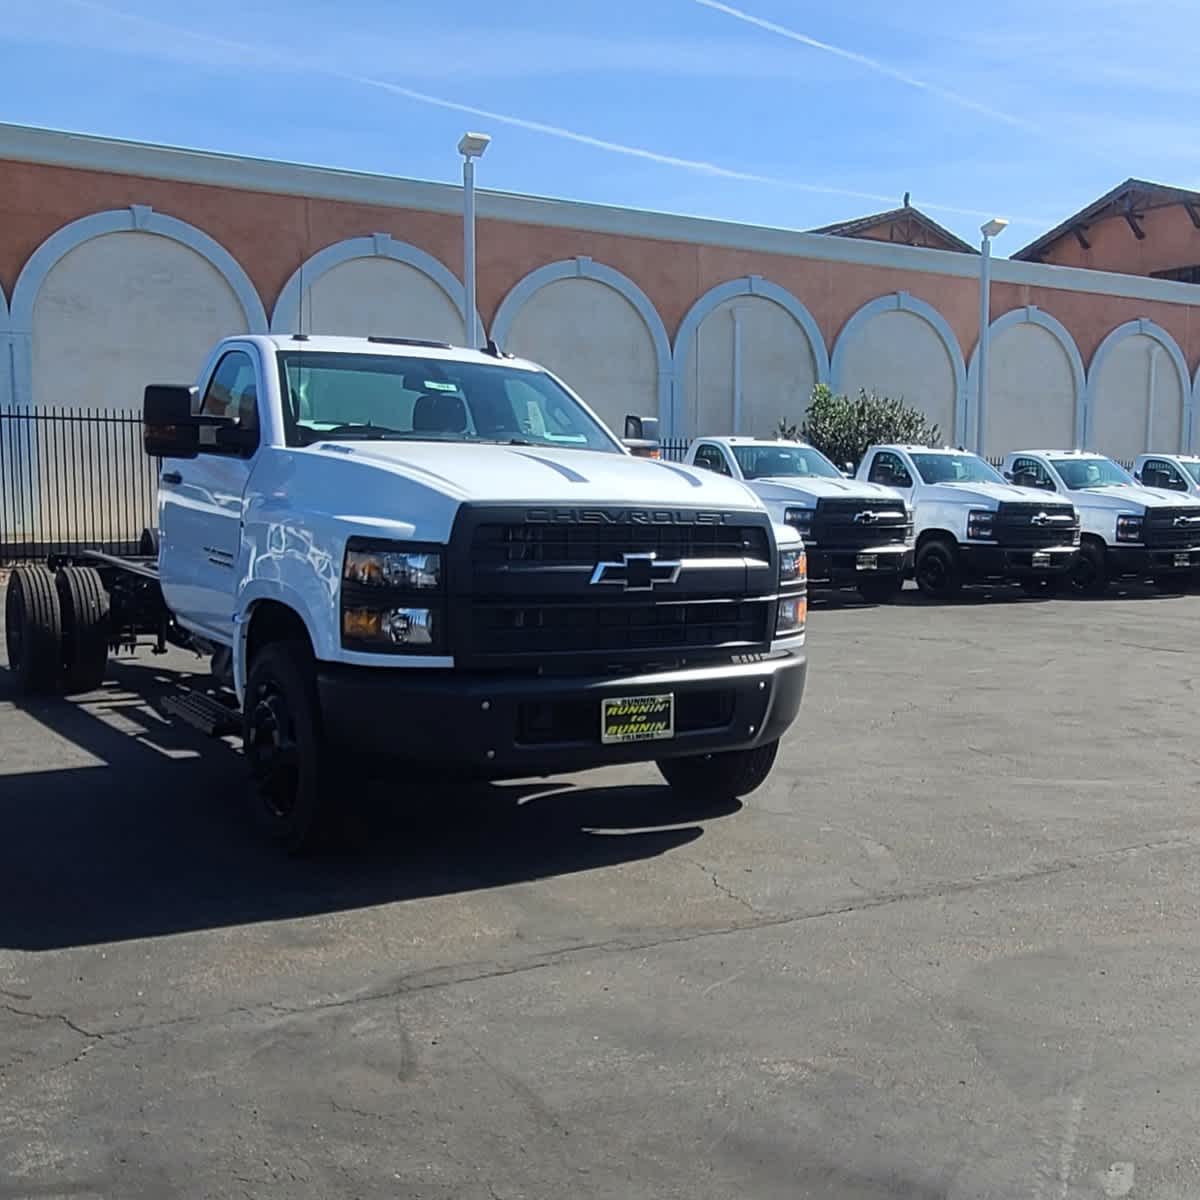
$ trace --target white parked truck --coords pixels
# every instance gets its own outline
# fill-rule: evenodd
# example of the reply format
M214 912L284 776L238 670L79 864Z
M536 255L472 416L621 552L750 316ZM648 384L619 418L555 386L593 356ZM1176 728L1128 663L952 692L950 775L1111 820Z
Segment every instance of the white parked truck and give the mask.
M276 841L296 849L318 837L338 799L338 778L377 757L499 777L543 775L613 763L656 761L670 784L702 794L744 795L763 781L801 702L805 679L806 578L802 542L738 484L692 468L633 458L574 393L545 370L501 353L384 338L237 336L216 346L196 387L151 386L145 396L146 450L161 459L156 556L130 559L95 552L13 572L6 596L9 664L24 692L91 689L102 681L109 649L151 639L211 654L216 688L175 696L170 709L211 732L240 731L253 780L254 810Z
M774 521L795 527L805 541L810 583L855 588L870 602L886 601L898 594L912 562L913 532L910 508L890 487L848 478L813 446L793 441L772 441L741 437L706 437L692 441L686 462L742 482L764 502Z
M1111 580L1119 578L1152 578L1162 586L1175 586L1200 565L1200 500L1173 490L1140 485L1122 466L1103 456L1086 451L1029 450L1010 453L1003 462L1007 476L1072 503L1079 513L1082 535L1079 557L1069 576L1075 591L1088 595L1103 595Z
M1181 493L1200 499L1200 456L1172 453L1162 454L1141 454L1134 462L1132 474L1137 482L1151 488Z
M961 450L905 445L871 446L859 464L858 478L894 489L913 507L915 536L914 573L920 591L930 599L943 600L953 597L965 583L1015 579L1030 593L1052 589L1074 563L1079 542L1079 522L1071 502L1054 500L1030 488L1013 486L980 456Z

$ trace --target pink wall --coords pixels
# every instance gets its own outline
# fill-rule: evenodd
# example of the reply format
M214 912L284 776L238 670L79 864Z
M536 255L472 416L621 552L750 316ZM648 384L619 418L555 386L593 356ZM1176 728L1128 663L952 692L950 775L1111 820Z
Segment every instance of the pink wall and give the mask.
M428 252L461 277L461 224L454 215L259 192L77 169L0 160L0 285L10 297L20 268L40 243L66 223L97 211L143 204L197 226L226 248L248 272L269 314L284 283L301 261L323 247L349 237L385 231ZM760 275L791 291L813 314L830 348L849 317L865 302L901 289L933 305L947 319L968 359L976 341L978 293L976 279L851 263L830 262L787 255L483 219L480 223L478 297L481 314L488 323L505 294L530 271L549 262L585 255L627 274L650 296L672 337L690 306L711 287L742 275ZM1200 319L1189 306L1043 288L996 283L992 299L993 315L1031 303L1056 316L1074 335L1086 363L1103 337L1115 326L1138 316L1155 320L1177 338L1193 372L1200 361ZM1137 243L1123 221L1098 224L1092 232L1095 253L1141 255L1142 266L1169 243L1171 261L1200 261L1200 236L1182 210L1164 209L1147 214L1147 242Z
M1083 250L1073 233L1069 233L1051 246L1042 257L1046 263L1141 275L1149 275L1157 271L1200 264L1200 232L1180 205L1149 210L1139 221L1146 235L1143 240L1138 240L1123 216L1110 216L1093 224L1083 233L1091 248Z

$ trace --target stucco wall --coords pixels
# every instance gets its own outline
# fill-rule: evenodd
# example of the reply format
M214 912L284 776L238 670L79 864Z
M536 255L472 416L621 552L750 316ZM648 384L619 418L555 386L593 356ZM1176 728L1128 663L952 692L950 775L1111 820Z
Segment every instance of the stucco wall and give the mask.
M383 257L356 258L333 267L305 289L304 327L307 332L344 335L402 336L463 343L464 325L460 312L439 285L415 267Z
M863 386L916 402L952 440L969 417L971 398L955 369L977 344L978 267L973 257L899 246L489 194L480 197L478 307L489 328L506 296L521 294L506 317L506 347L547 363L617 425L628 410L670 416L666 403L674 388L680 435L731 430L738 395L744 432L770 432L780 417L798 418L819 368L832 355L840 366L834 386L851 392ZM332 247L375 246L307 281L306 317L315 329L461 339L461 223L454 188L105 143L38 133L46 161L4 156L13 136L0 131L0 285L9 296L36 250L68 223L101 211L166 214L228 253L258 309L271 310L298 266ZM226 272L185 244L139 232L108 233L73 249L44 279L25 330L14 308L11 377L17 402L136 404L145 381L189 378L215 337L247 327L245 296L236 297ZM1112 330L1139 319L1153 323L1194 373L1200 362L1200 294L1184 286L1143 283L1142 291L1114 277L999 262L995 263L992 312L1038 308L1058 319L1086 368ZM992 357L992 393L985 430L991 453L1017 442L1074 441L1072 383L1061 354L1039 329L998 334ZM1094 380L1089 431L1132 453L1146 418L1136 343L1117 348ZM701 297L739 281L758 279L810 315L818 350L786 306L748 292L709 311L687 346L674 345L684 318ZM1179 440L1192 385L1161 366L1152 438ZM579 274L532 290L518 286L549 264L575 264ZM141 160L151 163L142 173L94 163ZM389 257L389 239L402 243L412 262ZM855 315L883 300L886 309L859 323ZM1191 247L1190 224L1168 235ZM1114 234L1135 241L1122 221ZM735 355L733 309L741 329ZM604 272L625 282L607 287Z
M991 341L989 367L989 390L985 447L989 454L1000 455L1012 450L1042 447L1071 449L1076 443L1076 387L1069 360L1063 346L1048 330L1026 321L998 332Z
M1150 337L1138 334L1120 340L1105 358L1092 384L1091 444L1111 456L1130 458L1151 448L1165 452L1181 448L1184 389L1178 373L1162 346ZM1158 361L1152 373L1151 361L1155 356ZM1151 432L1147 439L1148 419ZM1151 391L1151 374L1155 384Z
M1083 234L1090 247L1085 250L1070 232L1046 250L1043 259L1046 263L1143 275L1158 271L1200 264L1200 232L1180 205L1148 210L1138 221L1146 236L1139 241L1122 215L1111 216L1090 224Z
M657 414L658 369L651 334L633 305L616 290L596 280L575 277L556 280L537 290L518 311L506 340L507 348L517 355L539 362L568 383L614 430L621 432L625 413Z
M897 309L876 314L848 333L840 370L832 382L836 389L854 396L861 389L904 400L918 408L939 427L945 439L954 440L956 424L956 386L950 354L936 330L925 319L911 312Z
M145 384L193 380L212 345L223 336L246 331L245 318L230 286L208 262L186 246L148 233L120 232L89 239L65 255L49 272L36 296L32 326L33 403L50 406L88 406L140 410Z

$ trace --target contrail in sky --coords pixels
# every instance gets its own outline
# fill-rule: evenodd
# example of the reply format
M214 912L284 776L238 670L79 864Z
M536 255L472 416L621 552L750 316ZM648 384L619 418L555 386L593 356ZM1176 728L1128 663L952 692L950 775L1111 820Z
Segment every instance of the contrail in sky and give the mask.
M895 196L780 178L739 170L707 161L677 156L596 137L586 133L506 113L502 113L408 88L382 79L348 72L320 61L308 59L223 37L195 31L121 10L95 0L68 0L70 4L112 17L247 56L274 67L317 72L332 78L389 93L414 102L453 111L617 154L718 178L734 180L808 193L842 196L895 206ZM929 202L924 207L958 215L990 217L992 213ZM1046 221L1013 217L1014 222L1043 225Z
M698 5L716 11L816 50L835 56L961 107L1013 126L1031 131L1037 130L1032 123L906 73L869 56L819 40L806 34L752 14L718 0L692 0Z

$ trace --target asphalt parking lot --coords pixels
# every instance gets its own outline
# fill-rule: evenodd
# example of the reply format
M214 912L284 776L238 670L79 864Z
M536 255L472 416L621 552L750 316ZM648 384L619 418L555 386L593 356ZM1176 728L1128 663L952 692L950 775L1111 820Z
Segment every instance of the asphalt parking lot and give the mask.
M1197 698L1200 598L1143 594L1097 602L972 599L953 607L817 605L810 621L810 692L772 780L736 811L671 795L650 767L595 772L569 780L450 790L398 771L389 787L400 811L360 844L314 861L282 861L255 845L238 804L241 762L230 747L162 722L154 702L189 657L123 659L103 693L19 709L0 676L0 1197L406 1197L505 1200L538 1197L1194 1197L1200 1193L1200 926Z

